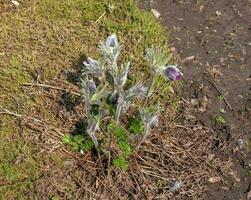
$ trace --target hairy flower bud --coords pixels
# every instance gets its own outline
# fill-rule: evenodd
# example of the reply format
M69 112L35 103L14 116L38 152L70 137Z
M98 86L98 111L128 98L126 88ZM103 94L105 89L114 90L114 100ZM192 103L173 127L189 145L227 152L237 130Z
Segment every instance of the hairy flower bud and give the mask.
M152 76L153 74L155 75L160 73L162 68L169 62L172 57L172 55L171 53L168 57L166 54L164 50L160 47L150 47L152 48L147 48L145 51L145 56L147 61L149 62L151 70Z
M121 49L121 47L118 41L116 34L112 34L107 38L105 42L101 42L100 49L104 57L107 61L112 63L116 62L116 61Z
M93 94L96 90L97 89L96 86L95 82L92 80L88 80L87 85L87 87L90 93Z
M139 96L137 97L142 97L144 94L145 96L145 94L147 90L147 86L141 83L139 83L135 85L131 88L125 92L125 97L126 101L132 101L134 97Z
M98 65L98 61L95 60L89 57L82 63L85 65L85 66L89 68L90 67L92 67Z
M107 48L118 48L119 45L116 34L113 34L109 36L106 40L105 44Z
M147 109L144 109L140 111L140 113L142 120L144 123L146 125L150 127L157 126L158 122L158 118L159 112L158 108L155 108L151 111Z
M83 68L83 74L92 74L96 75L100 77L101 76L103 76L104 72L104 65L103 63L93 59L89 57L82 63L84 64L85 68Z
M177 67L177 65L169 65L165 67L164 71L164 75L172 81L174 81L181 80L183 75Z
M120 75L119 74L117 82L120 87L123 87L125 84L127 80L127 76L129 71L130 63L129 61L128 63L122 66L122 71Z

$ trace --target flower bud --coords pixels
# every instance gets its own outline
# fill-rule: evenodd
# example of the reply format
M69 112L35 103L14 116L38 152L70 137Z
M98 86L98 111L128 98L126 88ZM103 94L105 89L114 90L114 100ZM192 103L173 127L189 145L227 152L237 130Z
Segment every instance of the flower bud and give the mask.
M117 48L119 45L116 35L117 34L113 34L109 36L106 40L105 44L107 48Z
M164 71L164 75L172 81L174 81L181 80L183 75L177 67L177 65L169 65L165 67Z
M90 93L93 94L96 90L97 89L96 86L95 82L92 80L88 80L87 84L87 88Z
M98 61L95 60L89 57L82 63L88 68L91 67L98 65Z

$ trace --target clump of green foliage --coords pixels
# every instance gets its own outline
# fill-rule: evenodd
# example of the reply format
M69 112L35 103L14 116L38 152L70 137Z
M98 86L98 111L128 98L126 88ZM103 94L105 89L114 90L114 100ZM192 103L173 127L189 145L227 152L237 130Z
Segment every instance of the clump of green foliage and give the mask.
M122 156L121 156L117 157L117 158L113 160L113 165L116 167L125 171L128 169L128 163L126 159Z
M129 118L128 123L128 131L133 134L139 134L143 132L143 127L144 129L143 123L139 115L138 115L135 117Z
M125 158L128 158L130 155L132 151L132 148L129 141L129 132L127 130L120 126L118 126L114 124L110 124L109 126L110 132L111 130L116 139L117 143L119 147L122 152L122 156Z
M165 51L160 47L155 47L147 48L145 52L146 58L149 65L150 73L149 79L144 81L136 79L136 83L128 85L129 73L131 66L131 61L125 61L121 62L119 59L123 46L119 43L116 35L112 33L105 41L100 42L99 51L102 57L96 60L89 57L83 62L81 81L81 92L83 101L85 105L85 117L87 125L84 136L68 136L64 138L65 143L70 144L74 149L83 151L92 148L91 143L85 140L87 136L91 139L96 149L100 146L100 142L96 135L101 131L100 126L102 119L110 119L108 130L115 137L116 143L121 152L119 156L113 161L114 165L123 169L127 168L126 162L132 152L132 149L138 150L143 142L146 140L152 128L158 125L158 116L161 109L159 105L155 106L149 106L150 97L153 92L155 83L161 74L167 81L176 81L182 79L182 74L178 69L176 65L167 65L173 55L167 55ZM137 133L141 133L140 138L135 147L130 144L129 138L130 132ZM129 111L131 108L138 113L136 117L132 118ZM121 122L121 117L131 118L128 122ZM137 107L135 103L136 99L140 102ZM129 126L128 130L124 128Z
M73 150L77 151L82 152L90 150L94 147L92 140L84 135L83 135L77 134L79 135L64 135L63 139L62 137L62 141L65 145L66 144L70 145Z
M217 124L222 125L226 123L226 121L223 115L226 111L222 108L221 107L218 111L218 115L217 113L216 119L215 119Z

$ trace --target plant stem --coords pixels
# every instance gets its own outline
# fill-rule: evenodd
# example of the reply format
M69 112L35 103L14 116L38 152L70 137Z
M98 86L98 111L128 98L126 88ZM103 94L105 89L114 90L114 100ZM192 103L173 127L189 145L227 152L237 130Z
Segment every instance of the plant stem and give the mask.
M91 119L91 113L90 112L91 108L91 104L87 102L85 106L86 108L86 112L87 120Z
M115 73L113 77L114 81L113 79L113 93L118 95L118 100L119 100L123 92L123 87L120 87L120 85L118 85L118 78L119 74L116 60L115 59L112 63L112 68L115 69ZM117 102L117 107L115 115L116 126L117 125L119 124L119 120L122 108L122 106L121 102Z
M149 124L146 124L144 128L144 131L143 136L141 140L137 146L136 149L137 151L139 148L146 138L150 130L150 128Z
M119 120L122 108L122 106L123 105L119 104L117 106L115 117L116 125L120 124L119 123Z
M145 99L144 100L143 108L147 105L149 96L152 89L154 85L156 78L156 72L153 72L151 78L150 84L147 90Z

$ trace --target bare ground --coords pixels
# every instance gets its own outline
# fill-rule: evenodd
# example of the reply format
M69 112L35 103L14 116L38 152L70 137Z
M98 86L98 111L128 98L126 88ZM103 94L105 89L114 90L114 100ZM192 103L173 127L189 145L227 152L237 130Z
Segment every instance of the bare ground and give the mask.
M184 1L180 0L173 1L169 0L155 0L153 1L148 1L143 5L148 9L155 9L161 14L160 19L162 23L170 32L170 46L173 51L179 53L181 57L181 63L187 82L183 92L183 96L194 105L194 112L199 120L207 127L213 130L216 135L213 148L211 149L212 153L222 157L227 157L232 158L234 164L234 173L222 182L208 185L209 191L206 199L241 199L245 200L250 198L251 184L250 169L251 171L251 138L250 108L251 104L250 93L251 63L251 2L247 0L242 0L198 1L188 0Z

